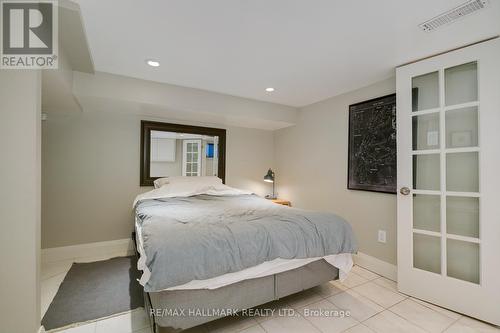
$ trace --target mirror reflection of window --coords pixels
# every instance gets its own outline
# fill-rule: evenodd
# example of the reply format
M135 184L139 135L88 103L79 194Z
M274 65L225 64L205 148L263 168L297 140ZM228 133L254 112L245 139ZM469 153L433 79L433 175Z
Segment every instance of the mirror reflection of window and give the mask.
M150 177L156 177L179 176L217 176L218 164L218 137L184 133L157 131L151 131Z

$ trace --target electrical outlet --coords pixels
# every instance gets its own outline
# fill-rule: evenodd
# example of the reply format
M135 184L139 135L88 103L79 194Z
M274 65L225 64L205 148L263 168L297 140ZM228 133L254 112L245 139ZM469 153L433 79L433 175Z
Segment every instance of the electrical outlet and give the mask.
M384 230L379 230L378 233L378 242L385 243L386 243L386 231Z

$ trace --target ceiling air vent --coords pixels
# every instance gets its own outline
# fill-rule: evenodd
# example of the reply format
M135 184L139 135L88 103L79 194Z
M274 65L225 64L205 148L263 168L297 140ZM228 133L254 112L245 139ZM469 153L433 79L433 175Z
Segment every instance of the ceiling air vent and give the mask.
M444 25L446 25L486 7L488 3L487 0L469 0L461 5L452 9L433 18L419 25L422 30L426 32L430 32Z

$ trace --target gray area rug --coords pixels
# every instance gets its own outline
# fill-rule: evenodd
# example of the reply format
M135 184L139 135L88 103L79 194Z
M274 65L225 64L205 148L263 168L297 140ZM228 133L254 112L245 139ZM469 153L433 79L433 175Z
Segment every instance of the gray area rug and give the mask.
M141 275L136 266L137 260L135 256L129 257L119 257L97 262L85 263L74 263L67 274L51 304L42 320L42 325L48 330L66 326L70 324L98 319L144 306L143 291L137 280Z

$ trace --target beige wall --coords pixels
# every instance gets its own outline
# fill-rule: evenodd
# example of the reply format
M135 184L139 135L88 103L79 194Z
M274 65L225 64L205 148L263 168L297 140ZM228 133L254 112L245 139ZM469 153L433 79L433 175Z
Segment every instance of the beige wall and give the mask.
M1 154L0 169L0 260L1 264L0 285L0 331L12 333L34 333L40 328L40 289L39 285L40 233L40 139L41 79L40 72L24 70L0 70L0 150Z
M395 92L395 78L391 78L358 90L348 93L302 108L298 117L297 125L276 131L275 136L275 160L277 180L277 189L281 198L289 199L295 207L335 212L347 219L352 225L359 242L360 251L390 263L396 264L396 195L361 191L347 190L348 122L348 105ZM387 230L387 244L377 243L378 229Z
M42 248L55 247L126 238L130 236L133 226L132 202L137 194L151 189L139 186L140 146L140 120L145 119L169 122L169 120L108 112L92 112L87 110L83 112L71 114L50 113L47 121L43 122L42 155ZM228 185L251 190L261 195L265 195L270 188L261 180L267 169L273 165L274 148L273 143L273 131L221 126L210 124L191 123L191 124L227 128L227 142L226 179Z

